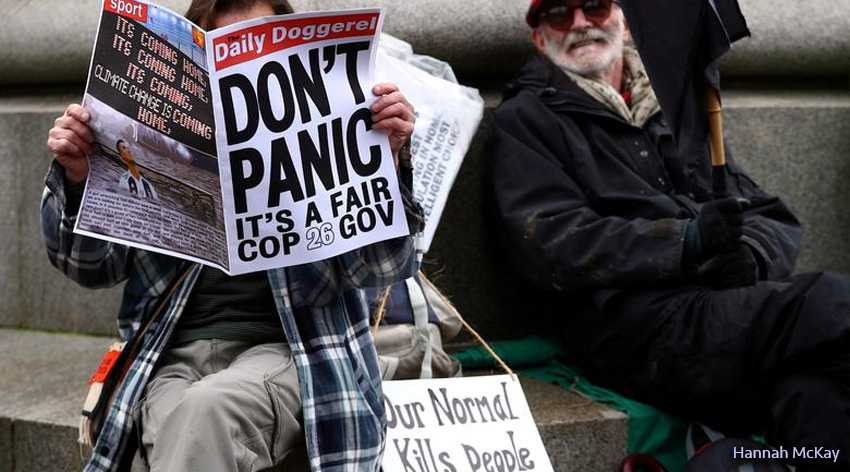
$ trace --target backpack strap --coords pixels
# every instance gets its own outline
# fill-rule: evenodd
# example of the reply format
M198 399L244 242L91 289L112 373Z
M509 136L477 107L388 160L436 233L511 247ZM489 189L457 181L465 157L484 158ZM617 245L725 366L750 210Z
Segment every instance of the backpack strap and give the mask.
M405 280L414 317L414 336L424 353L422 362L420 378L424 379L428 379L432 378L432 350L428 318L428 307L424 292L419 284L413 276Z

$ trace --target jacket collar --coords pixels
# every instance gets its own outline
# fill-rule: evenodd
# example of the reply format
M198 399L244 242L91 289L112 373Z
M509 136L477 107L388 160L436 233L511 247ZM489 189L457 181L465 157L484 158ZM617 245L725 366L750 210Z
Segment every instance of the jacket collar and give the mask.
M531 91L545 104L555 112L561 112L580 113L609 118L631 126L627 121L588 94L577 85L556 65L547 56L538 53L527 62L507 85L503 96L504 100L514 97L524 90Z

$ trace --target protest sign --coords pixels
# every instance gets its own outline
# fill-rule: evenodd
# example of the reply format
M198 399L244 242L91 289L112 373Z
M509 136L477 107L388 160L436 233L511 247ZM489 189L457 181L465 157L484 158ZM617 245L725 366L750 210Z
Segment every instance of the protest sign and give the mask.
M387 381L383 385L388 426L386 447L382 465L384 472L549 472L553 470L519 383L514 377L502 375L446 379Z
M416 200L422 205L425 216L425 227L420 245L422 252L428 252L455 179L483 115L484 102L477 90L458 84L449 64L429 56L415 54L408 43L383 33L376 65L376 77L378 81L391 81L396 83L415 107L416 121L411 147L414 168L413 191Z
M91 114L96 143L89 159L90 171L75 232L212 265L232 275L253 271L302 264L332 257L372 243L409 234L387 133L371 130L373 66L382 17L379 9L281 15L242 22L208 33L172 11L146 2L133 0L104 0L84 103Z

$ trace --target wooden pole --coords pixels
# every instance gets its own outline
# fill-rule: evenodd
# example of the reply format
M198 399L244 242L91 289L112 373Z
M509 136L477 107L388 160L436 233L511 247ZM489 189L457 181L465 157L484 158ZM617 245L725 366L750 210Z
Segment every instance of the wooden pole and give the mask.
M728 191L726 183L726 163L725 150L723 136L723 129L719 91L707 84L706 88L707 94L707 112L709 124L709 130L710 146L712 165L712 187L714 199L720 199L728 196Z
M719 93L715 88L707 85L707 109L709 124L709 131L711 147L711 157L713 166L726 166L725 149L723 139L723 125Z

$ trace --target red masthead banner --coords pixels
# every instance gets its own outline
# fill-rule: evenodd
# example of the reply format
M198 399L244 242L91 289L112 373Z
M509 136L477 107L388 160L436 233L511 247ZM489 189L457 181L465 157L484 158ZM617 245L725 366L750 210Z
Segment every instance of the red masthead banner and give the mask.
M125 17L137 20L144 23L147 21L147 17L148 5L131 0L105 0L104 5L105 10L112 12Z
M215 70L220 70L282 50L312 42L360 36L371 36L375 34L378 26L379 12L369 13L303 18L266 23L235 31L230 34L215 39L213 44L215 63Z

